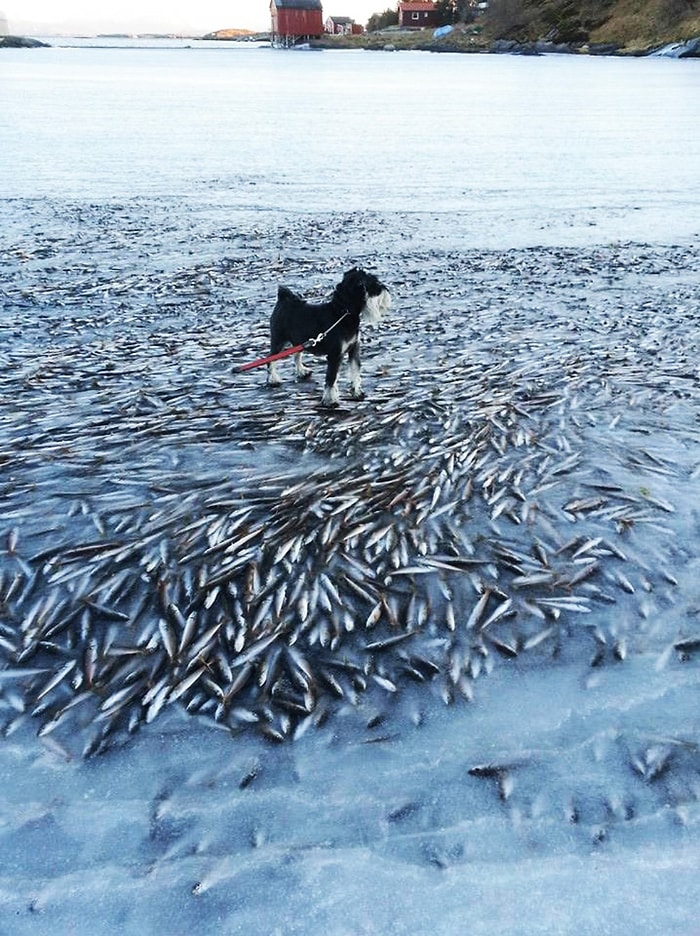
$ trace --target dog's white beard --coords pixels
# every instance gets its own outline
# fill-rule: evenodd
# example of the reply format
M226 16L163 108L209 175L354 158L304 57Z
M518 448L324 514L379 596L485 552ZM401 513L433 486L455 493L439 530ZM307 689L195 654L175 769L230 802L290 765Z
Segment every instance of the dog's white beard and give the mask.
M367 296L365 306L362 314L363 320L369 324L374 324L378 323L384 313L390 308L391 302L391 298L388 290L383 290L378 296Z

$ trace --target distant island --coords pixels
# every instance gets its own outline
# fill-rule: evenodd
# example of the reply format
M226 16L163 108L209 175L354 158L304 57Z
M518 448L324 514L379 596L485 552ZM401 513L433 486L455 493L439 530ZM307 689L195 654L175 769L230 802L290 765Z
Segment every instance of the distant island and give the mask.
M203 40L238 41L264 41L270 38L269 32L259 33L244 29L229 28L218 30L208 33L201 37Z

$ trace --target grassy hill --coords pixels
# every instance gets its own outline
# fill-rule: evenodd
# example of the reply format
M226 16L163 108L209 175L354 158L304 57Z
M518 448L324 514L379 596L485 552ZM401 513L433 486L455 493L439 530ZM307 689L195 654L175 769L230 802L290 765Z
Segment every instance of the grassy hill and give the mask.
M700 0L493 0L484 19L485 31L493 38L508 38L529 41L546 38L556 42L579 43L613 43L630 49L643 48L700 36Z
M341 47L381 48L390 42L395 48L422 48L435 50L476 51L486 48L495 40L502 39L531 44L539 40L576 47L593 46L614 46L623 51L634 52L651 49L665 44L700 37L700 0L491 0L488 10L475 20L440 40L433 39L431 30L401 31L391 30L351 37L326 37L318 45Z

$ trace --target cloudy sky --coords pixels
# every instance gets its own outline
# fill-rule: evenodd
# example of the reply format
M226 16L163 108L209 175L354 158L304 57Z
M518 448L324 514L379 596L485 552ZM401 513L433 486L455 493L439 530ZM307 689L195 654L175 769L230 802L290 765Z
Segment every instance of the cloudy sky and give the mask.
M167 4L159 0L103 0L99 4L93 0L0 0L0 12L8 17L11 32L37 32L36 27L50 27L51 31L70 32L97 32L182 31L205 32L223 28L245 28L262 31L269 27L269 0L168 0ZM324 0L324 15L347 15L364 24L372 13L381 11L394 4L394 0Z

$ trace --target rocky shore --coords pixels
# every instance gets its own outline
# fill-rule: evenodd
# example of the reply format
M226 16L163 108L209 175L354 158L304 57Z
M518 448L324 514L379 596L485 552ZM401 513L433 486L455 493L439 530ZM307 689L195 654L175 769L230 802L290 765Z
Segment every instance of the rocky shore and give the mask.
M334 36L311 41L310 47L323 49L356 48L387 51L426 51L438 53L482 53L523 55L570 54L601 56L611 55L638 57L656 55L677 58L700 58L700 37L672 43L661 43L629 48L614 42L567 43L541 39L533 41L520 41L512 39L500 39L488 40L478 34L457 30L435 36L428 31L418 31L389 29L381 32L350 37Z
M0 48L36 48L49 47L49 44L34 38L23 36L0 36Z
M494 40L487 49L490 53L531 55L552 54L624 55L638 56L655 55L676 58L700 58L700 38L686 41L641 49L628 50L614 43L590 43L582 45L575 45L541 40L529 43L524 43L513 40Z

